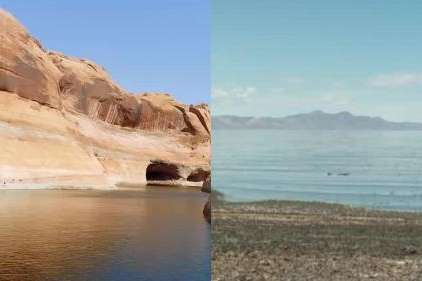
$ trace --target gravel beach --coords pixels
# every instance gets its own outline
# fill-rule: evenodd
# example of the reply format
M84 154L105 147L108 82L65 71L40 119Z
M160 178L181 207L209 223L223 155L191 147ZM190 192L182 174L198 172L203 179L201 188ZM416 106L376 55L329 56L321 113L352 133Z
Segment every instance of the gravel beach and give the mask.
M422 281L422 214L412 213L368 210L333 204L286 201L269 201L250 203L230 203L225 201L213 203L212 231L213 239L212 268L214 281L237 280L276 280L349 281L353 280Z

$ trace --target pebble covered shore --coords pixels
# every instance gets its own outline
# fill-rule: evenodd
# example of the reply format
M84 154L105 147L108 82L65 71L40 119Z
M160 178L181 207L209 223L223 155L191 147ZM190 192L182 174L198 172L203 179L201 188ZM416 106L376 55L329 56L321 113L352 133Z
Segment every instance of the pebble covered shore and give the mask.
M334 204L281 201L267 201L255 203L236 203L220 202L213 205L213 221L212 230L213 240L212 267L214 281L243 280L278 280L346 281L365 280L418 281L422 280L422 214L365 210Z

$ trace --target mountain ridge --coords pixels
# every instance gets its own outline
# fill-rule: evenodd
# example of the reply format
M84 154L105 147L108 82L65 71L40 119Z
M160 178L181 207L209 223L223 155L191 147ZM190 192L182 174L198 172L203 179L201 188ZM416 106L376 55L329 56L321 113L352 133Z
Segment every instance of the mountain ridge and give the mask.
M396 122L388 121L380 117L375 117L360 115L355 115L347 111L343 111L335 113L327 113L320 110L316 110L308 113L303 113L285 116L286 117L260 117L246 116L224 115L214 116L212 119L213 129L269 129L292 130L422 130L422 123L414 122Z

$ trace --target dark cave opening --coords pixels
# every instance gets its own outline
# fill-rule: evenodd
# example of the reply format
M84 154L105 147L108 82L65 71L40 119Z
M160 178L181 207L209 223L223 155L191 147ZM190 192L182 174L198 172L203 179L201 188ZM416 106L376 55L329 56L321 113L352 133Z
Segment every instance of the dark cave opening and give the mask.
M176 165L172 164L159 162L157 162L149 164L146 170L146 177L147 181L162 181L177 180L181 178L179 174L178 168Z

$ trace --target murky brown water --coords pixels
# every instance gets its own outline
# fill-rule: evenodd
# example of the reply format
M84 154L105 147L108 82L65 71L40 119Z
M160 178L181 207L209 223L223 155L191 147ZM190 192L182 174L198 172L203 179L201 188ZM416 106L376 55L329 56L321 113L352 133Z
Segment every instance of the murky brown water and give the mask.
M131 190L119 191L79 191L45 190L0 191L0 280L30 281L81 281L96 280L103 281L148 280L161 281L172 280L195 281L210 280L210 228L202 216L202 208L206 200L206 195L196 192L162 188L155 188L148 191Z

